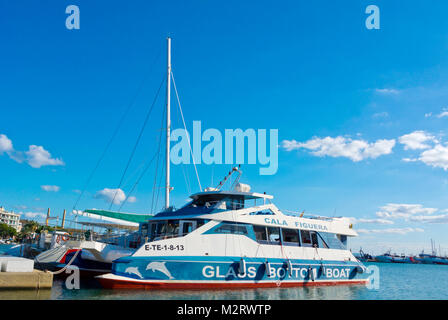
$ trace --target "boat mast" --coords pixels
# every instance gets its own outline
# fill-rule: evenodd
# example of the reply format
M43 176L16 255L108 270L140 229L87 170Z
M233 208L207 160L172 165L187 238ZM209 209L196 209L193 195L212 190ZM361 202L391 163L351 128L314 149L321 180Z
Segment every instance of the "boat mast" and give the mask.
M167 89L166 93L167 95L166 99L167 103L166 118L166 125L167 129L166 134L166 175L165 198L165 208L168 209L169 207L169 194L171 190L170 185L170 154L169 156L170 150L170 128L171 124L170 117L170 96L171 62L171 39L169 36L167 39Z

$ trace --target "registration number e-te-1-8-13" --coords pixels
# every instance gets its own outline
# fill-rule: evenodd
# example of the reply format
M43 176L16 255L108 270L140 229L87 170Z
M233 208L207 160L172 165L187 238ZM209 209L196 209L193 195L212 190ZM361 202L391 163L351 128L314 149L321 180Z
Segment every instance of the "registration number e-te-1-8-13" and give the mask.
M175 251L180 251L184 250L184 246L182 245L172 245L174 244L169 245L165 244L166 245L148 244L147 244L144 246L146 251L152 251L150 250L159 251L163 250L168 251L166 250Z

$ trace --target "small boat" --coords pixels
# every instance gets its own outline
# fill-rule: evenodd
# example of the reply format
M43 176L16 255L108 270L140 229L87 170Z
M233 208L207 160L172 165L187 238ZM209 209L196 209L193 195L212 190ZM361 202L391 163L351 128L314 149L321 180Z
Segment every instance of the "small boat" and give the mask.
M385 263L414 263L414 259L404 254L399 255L395 254L391 254L390 251L382 255L375 256L375 261Z
M376 261L375 258L371 255L364 252L361 247L359 253L354 253L354 255L359 261L364 262L374 262Z
M44 231L38 235L34 234L34 237L26 240L24 243L15 245L8 249L4 254L5 255L28 258L33 259L38 255L43 252L58 247L65 242L68 237L68 233L64 231L54 231L50 232Z
M109 235L107 236L101 235L95 235L95 240L92 233L89 239L86 239L84 233L69 236L63 244L54 247L41 253L35 257L35 264L38 269L45 270L57 271L72 265L77 267L83 276L94 276L110 272L113 260L132 254L137 248L139 239L139 231L118 236ZM90 222L81 222L85 225L98 226L98 223ZM111 225L108 226L110 231Z

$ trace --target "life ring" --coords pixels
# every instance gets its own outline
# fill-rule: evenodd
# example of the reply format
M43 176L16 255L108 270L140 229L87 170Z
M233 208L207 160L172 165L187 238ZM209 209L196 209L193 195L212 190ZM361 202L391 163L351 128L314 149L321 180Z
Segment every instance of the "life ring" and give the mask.
M69 236L67 235L63 235L62 238L63 241L65 242L69 240Z
M58 243L59 245L61 238L61 237L59 234L56 238L56 243Z

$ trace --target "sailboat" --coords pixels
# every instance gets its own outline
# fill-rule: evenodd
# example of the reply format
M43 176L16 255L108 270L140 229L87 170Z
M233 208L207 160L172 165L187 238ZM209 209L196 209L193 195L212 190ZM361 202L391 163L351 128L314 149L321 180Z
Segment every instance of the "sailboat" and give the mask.
M239 167L233 168L223 181L234 175L238 175L236 181L230 190L222 190L222 182L216 187L211 187L191 195L191 200L178 210L170 206L170 128L171 39L167 38L167 92L165 209L141 224L142 237L147 240L130 256L120 258L112 262L112 272L96 277L104 288L182 289L271 287L286 286L353 284L366 284L368 280L365 267L347 248L348 238L357 236L348 218L306 217L302 215L293 215L284 213L272 202L273 196L265 193L252 192L250 186L239 182L241 171Z

